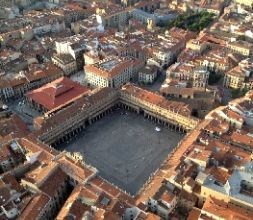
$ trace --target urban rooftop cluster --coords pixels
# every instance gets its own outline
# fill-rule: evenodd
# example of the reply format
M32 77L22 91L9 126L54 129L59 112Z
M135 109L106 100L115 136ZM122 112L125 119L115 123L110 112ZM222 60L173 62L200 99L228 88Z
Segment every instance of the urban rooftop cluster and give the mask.
M37 220L177 220L253 220L253 213L253 0L198 0L192 1L178 0L16 0L0 0L0 219Z

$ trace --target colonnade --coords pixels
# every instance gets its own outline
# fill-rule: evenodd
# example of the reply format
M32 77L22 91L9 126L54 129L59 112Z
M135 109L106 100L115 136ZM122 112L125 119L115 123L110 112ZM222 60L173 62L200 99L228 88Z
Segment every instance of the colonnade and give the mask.
M138 107L133 106L124 104L125 103L119 103L117 106L128 111L135 112L135 113L140 114L140 108Z
M52 143L48 143L53 147L59 146L59 145L67 142L77 137L79 133L81 133L85 128L85 124L84 124L77 126L77 127L67 131L62 134L60 138L58 138L55 140L49 141Z
M159 124L168 128L172 131L174 131L182 133L187 133L187 129L185 128L181 125L177 123L173 123L172 121L169 121L154 113L149 112L141 109L141 108L129 105L128 104L120 103L119 107L120 107L126 110L130 111L135 112L138 114L143 114L144 116L144 118L146 118L154 123L155 123Z
M162 117L158 116L145 112L144 110L144 118L146 118L151 121L155 123L163 126L166 127L172 131L175 131L181 133L187 133L187 131L184 127L179 124L175 123L175 125L173 122L169 122L165 119L161 119L161 118Z
M79 124L75 126L75 128L70 129L72 130L68 130L62 134L60 138L56 138L56 140L48 141L52 146L53 147L59 146L59 145L67 142L73 139L77 138L78 135L85 129L86 125L90 125L92 124L103 117L113 112L112 106L111 108L104 110L88 119L84 120L82 124Z
M167 128L172 131L178 132L181 133L187 133L187 129L177 123L175 123L166 119L161 116L157 115L154 113L143 110L140 107L129 104L126 104L121 102L116 104L115 104L104 110L100 110L100 112L90 117L84 121L80 125L80 123L70 130L68 130L59 136L61 137L54 140L48 141L53 147L58 146L63 143L65 143L77 137L79 133L80 133L85 129L86 125L90 125L94 123L98 120L107 115L113 113L114 108L119 108L124 109L128 111L134 112L138 114L143 115L144 117L152 122Z
M92 124L103 117L107 115L112 113L113 111L113 109L111 108L107 109L104 111L99 112L101 113L94 115L96 116L92 116L89 120L88 118L88 121L90 125Z

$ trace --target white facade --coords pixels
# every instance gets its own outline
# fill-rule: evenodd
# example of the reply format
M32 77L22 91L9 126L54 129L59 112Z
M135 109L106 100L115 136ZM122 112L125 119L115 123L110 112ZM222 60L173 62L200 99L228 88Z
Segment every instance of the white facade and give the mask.
M157 77L157 68L152 67L150 66L146 66L145 68L140 70L138 74L138 81L141 83L147 84L151 84L154 83L154 82Z
M208 83L209 75L209 71L207 69L201 68L202 69L198 69L194 70L193 75L193 87L206 87L206 86Z
M170 203L167 202L162 200L158 200L158 201L154 199L150 198L147 203L148 207L150 208L152 212L156 213L161 217L164 219L168 220L169 219L169 215L173 210L175 207L177 203L177 197L175 196Z
M131 65L121 71L117 74L111 77L103 76L100 75L95 72L92 72L85 69L86 77L86 79L89 84L93 86L100 87L107 87L118 88L122 85L130 81L133 76L133 66Z

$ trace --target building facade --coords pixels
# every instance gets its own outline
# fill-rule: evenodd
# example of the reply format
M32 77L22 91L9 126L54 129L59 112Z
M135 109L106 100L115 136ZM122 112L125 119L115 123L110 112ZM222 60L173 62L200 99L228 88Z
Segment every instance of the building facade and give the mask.
M143 115L144 117L180 132L187 132L193 129L198 124L199 120L191 116L191 110L189 106L181 102L167 101L164 97L152 92L140 88L132 84L128 84L123 86L120 91L107 87L93 90L89 96L82 97L78 99L71 105L61 109L61 107L53 109L42 116L35 119L34 124L37 130L37 134L40 140L51 145L56 145L69 139L84 129L87 125L91 124L108 113L113 111L114 107L122 107ZM153 100L159 100L156 102Z
M63 70L65 74L66 75L68 76L76 72L77 71L77 67L76 62L71 55L67 54L64 54L60 55L54 55L52 58L52 62Z
M132 81L133 77L135 77L137 72L139 68L141 68L144 63L142 62L136 62L136 60L130 59L120 59L116 57L109 57L96 63L92 65L85 65L84 69L86 76L87 81L91 86L100 87L105 87L118 88L124 84L128 82Z

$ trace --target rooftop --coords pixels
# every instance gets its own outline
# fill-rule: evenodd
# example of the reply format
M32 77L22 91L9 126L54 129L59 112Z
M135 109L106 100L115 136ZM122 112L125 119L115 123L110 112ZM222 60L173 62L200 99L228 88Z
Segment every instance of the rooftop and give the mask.
M31 100L40 105L47 110L51 110L65 104L78 97L86 94L90 91L88 88L84 87L77 83L65 77L62 77L50 83L45 85L40 88L27 93L26 96L27 97Z
M202 207L203 212L207 213L208 213L208 216L212 215L213 217L226 219L229 220L238 220L236 219L244 220L248 220L252 219L252 217L253 213L232 205L220 200L215 199L211 197L208 197L205 202L203 208ZM204 213L202 214L205 215Z
M120 59L116 57L113 56L113 57L106 58L92 65L86 65L85 67L85 71L87 72L91 72L95 74L97 74L105 78L109 78L113 77L117 75L123 71L128 68L130 68L134 65L134 61L130 59Z
M134 85L135 84L127 84L122 87L122 93L130 94L130 95L147 102L158 106L162 108L164 108L168 110L173 111L178 114L180 114L184 116L191 117L191 110L190 106L182 102L170 101L165 98L161 95L157 93L147 90L146 90Z

